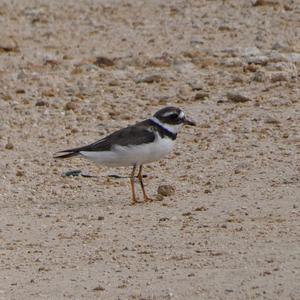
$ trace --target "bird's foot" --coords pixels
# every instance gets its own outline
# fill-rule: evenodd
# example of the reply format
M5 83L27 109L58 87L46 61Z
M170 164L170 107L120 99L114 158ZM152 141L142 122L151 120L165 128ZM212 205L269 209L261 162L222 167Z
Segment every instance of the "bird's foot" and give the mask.
M155 200L147 196L144 196L144 202L151 202Z
M136 198L134 199L132 199L131 205L133 206L139 203L143 203L144 202L140 201Z
M136 205L138 202L136 198L134 197L133 196L131 203L132 206Z
M136 198L132 199L131 205L133 206L139 203L143 203L142 201L138 201L138 200L139 199ZM154 199L153 199L147 196L144 196L144 203L148 202L152 202L156 200Z

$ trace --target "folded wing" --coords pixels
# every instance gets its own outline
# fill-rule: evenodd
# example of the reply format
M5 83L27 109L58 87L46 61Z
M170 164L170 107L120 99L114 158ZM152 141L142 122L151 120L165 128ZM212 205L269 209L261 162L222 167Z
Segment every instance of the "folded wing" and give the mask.
M64 150L59 152L55 154L54 158L65 158L72 157L78 155L82 151L88 152L89 151L109 151L116 145L124 146L131 145L136 145L150 143L154 141L156 135L145 125L148 120L137 124L136 125L121 129L94 143L81 147Z

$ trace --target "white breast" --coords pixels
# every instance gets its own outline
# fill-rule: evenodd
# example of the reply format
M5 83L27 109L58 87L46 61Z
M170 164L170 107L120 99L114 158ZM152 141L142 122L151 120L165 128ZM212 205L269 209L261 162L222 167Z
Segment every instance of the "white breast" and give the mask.
M151 162L159 160L171 152L173 148L175 141L167 137L161 138L157 133L154 142L146 144L140 145L118 146L114 146L111 151L84 151L80 152L80 154L96 163L103 165L110 166L121 166L140 165Z

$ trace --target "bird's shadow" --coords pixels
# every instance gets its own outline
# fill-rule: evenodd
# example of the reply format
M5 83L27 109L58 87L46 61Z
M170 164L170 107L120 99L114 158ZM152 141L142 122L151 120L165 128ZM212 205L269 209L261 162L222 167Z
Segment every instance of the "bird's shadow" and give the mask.
M97 176L88 174L81 173L83 172L80 170L71 170L62 174L63 177L77 177L79 176L87 178L98 178L101 176ZM127 176L126 176L114 174L108 174L110 175L106 175L106 177L118 179L127 179L131 177ZM144 173L143 178L145 178L148 176L145 174ZM136 175L135 177L137 177Z

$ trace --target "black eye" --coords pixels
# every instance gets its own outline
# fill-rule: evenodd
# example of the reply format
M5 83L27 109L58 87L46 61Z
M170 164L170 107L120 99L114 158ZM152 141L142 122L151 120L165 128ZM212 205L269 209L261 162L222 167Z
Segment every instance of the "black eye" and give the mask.
M178 114L174 114L176 113L172 114L169 116L169 118L174 120L178 118Z

